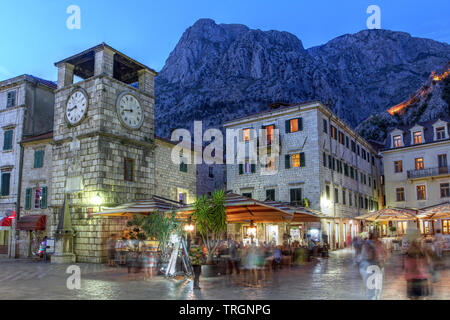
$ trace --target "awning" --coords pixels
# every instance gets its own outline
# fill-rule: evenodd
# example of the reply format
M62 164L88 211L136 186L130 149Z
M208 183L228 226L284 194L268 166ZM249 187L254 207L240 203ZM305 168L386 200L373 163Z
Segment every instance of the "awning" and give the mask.
M252 222L257 223L266 223L289 222L293 217L293 212L288 212L282 209L267 203L236 194L230 193L225 194L225 206L226 218L228 223L248 223ZM185 219L193 213L193 206L192 204L180 209L177 213L179 217Z
M46 215L27 215L29 216L24 216L22 217L17 221L16 230L32 231L45 230L46 228Z
M423 208L420 210L420 214L417 216L419 217L426 220L437 219L450 219L450 202L445 202L447 203L443 203L436 205L432 206Z
M111 208L103 208L102 212L95 213L92 215L103 216L124 217L128 217L132 216L136 214L144 215L148 215L157 211L162 212L168 212L174 210L175 211L181 207L180 203L160 197L156 196L152 196L152 198L147 200L142 200L134 202L121 205Z
M0 220L0 227L11 227L12 223L12 219L11 219L7 217L8 218L4 218Z
M401 208L384 208L384 209L366 214L353 218L355 219L373 221L398 221L415 220L419 218L416 215L416 210Z
M264 201L264 203L272 206L282 210L291 214L292 218L287 222L320 222L320 219L324 217L320 212L312 209L293 205L289 203L284 202L272 201Z

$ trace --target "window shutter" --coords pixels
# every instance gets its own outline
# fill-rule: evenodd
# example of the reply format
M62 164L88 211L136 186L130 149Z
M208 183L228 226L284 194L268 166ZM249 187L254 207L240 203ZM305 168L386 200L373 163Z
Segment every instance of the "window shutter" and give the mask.
M40 206L42 209L46 209L47 207L47 187L43 187L42 189L42 193L41 197L42 197L40 202Z
M44 152L45 151L41 150L39 152L39 167L42 168L43 166L43 160Z
M295 197L296 194L294 189L290 189L290 201L291 203L295 201L296 200Z
M6 130L8 131L4 131L4 141L3 150L11 150L12 148L12 139L13 131L11 130Z
M243 163L239 164L239 174L242 175L243 173L243 164L241 164Z
M285 127L286 133L290 133L290 120L286 120L285 123Z
M299 119L298 117L298 130L301 131L303 130L303 124L301 116Z
M256 164L251 164L251 173L255 173L256 171Z
M10 173L4 173L2 174L1 185L1 195L4 196L8 196L10 191Z
M25 207L26 210L30 210L31 208L31 196L32 190L31 188L27 188L26 190Z
M305 153L303 152L301 153L300 154L300 167L305 167Z
M290 167L290 155L285 155L285 169L289 169Z

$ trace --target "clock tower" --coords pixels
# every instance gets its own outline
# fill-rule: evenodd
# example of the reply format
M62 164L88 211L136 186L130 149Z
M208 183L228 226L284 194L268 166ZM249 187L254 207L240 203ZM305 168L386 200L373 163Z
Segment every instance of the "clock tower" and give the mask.
M63 234L61 219L70 219L73 230L73 244L67 245L65 249L68 256L76 257L76 262L104 262L107 257L106 243L111 234L121 232L125 223L124 219L92 217L92 213L99 211L101 206L111 207L128 202L149 198L155 191L154 178L154 79L156 72L104 43L56 63L58 70L58 85L55 96L53 157L53 167L51 205L55 218L54 231L57 238ZM68 204L65 215L63 210L65 198ZM83 80L74 84L74 75ZM65 252L58 252L56 256L63 256Z

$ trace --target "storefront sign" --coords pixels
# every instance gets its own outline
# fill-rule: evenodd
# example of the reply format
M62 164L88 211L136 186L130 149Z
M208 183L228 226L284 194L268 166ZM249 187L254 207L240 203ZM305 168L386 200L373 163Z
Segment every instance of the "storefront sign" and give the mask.
M46 249L46 253L52 254L55 253L55 239L47 239L46 244L47 248Z

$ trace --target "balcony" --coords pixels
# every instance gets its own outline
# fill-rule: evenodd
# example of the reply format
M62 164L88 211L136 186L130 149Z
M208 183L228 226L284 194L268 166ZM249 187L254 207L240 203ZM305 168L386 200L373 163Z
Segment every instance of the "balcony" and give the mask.
M448 175L450 171L450 167L446 166L447 167L440 167L430 168L419 170L409 170L407 171L407 175L408 179L413 179L429 177L436 176L444 175Z

